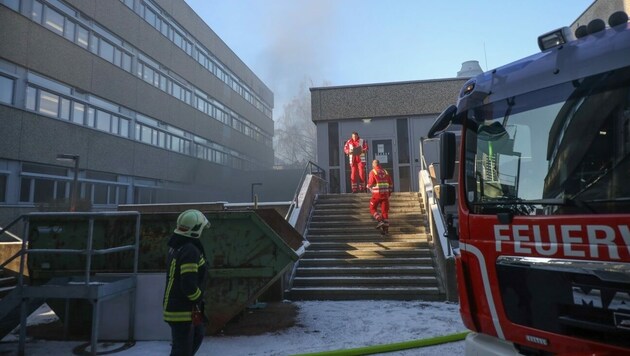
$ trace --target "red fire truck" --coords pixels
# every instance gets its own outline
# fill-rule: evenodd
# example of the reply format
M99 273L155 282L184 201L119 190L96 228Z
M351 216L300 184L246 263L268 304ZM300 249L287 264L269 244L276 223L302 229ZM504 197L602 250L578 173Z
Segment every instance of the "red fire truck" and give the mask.
M445 206L458 204L453 213L445 214L448 238L459 245L460 254L455 258L461 314L465 325L474 332L466 338L467 355L511 354L630 355L630 27L626 13L614 13L607 24L597 19L572 34L567 27L545 34L538 39L541 52L473 78L462 87L457 105L447 108L436 120L428 136L440 135L440 203ZM451 124L461 125L460 148L456 153L456 134L447 127ZM453 177L456 159L460 162L456 178L459 184L445 184Z

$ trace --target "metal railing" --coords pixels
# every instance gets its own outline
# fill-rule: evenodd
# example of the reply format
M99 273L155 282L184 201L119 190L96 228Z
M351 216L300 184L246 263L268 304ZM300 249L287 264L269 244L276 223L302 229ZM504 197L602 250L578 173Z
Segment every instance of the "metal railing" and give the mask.
M21 250L8 260L3 266L19 256L20 262L17 287L22 295L22 301L20 315L20 325L18 354L23 356L26 336L26 304L29 298L89 299L93 306L91 342L91 354L96 356L96 347L98 334L100 298L104 300L126 292L133 293L129 300L130 305L129 324L129 339L134 339L135 311L135 290L138 267L140 236L140 212L68 212L64 213L52 212L39 212L22 215L16 220L25 219L24 230ZM24 274L26 261L25 257L30 254L45 254L86 255L84 280L68 285L68 293L63 293L56 285L57 291L54 296L50 295L46 285L24 287ZM88 221L88 228L87 245L85 249L27 249L28 246L31 218L79 218L86 217ZM94 297L93 289L98 289L103 282L91 283L92 261L93 256L105 255L126 251L134 251L133 270L130 283L118 283L115 288L111 288L105 293L95 293L99 297ZM93 239L94 235L94 224L95 218L110 217L120 217L123 216L135 216L134 244L101 249L94 249ZM66 320L68 320L68 302L66 302ZM68 333L66 328L63 333ZM81 292L76 288L82 288Z
M439 167L439 163L435 163L427 164L425 156L425 142L439 142L439 139L426 139L422 138L420 142L421 164L421 169L419 173L419 189L422 195L424 205L427 216L433 248L435 249L435 258L439 271L438 277L440 281L441 288L443 288L449 301L457 301L457 287L455 282L454 259L456 253L451 242L447 237L447 226L439 202L439 195L436 191L439 184L435 171L435 165ZM455 182L449 182L449 184L458 184ZM439 152L435 158L439 159ZM429 172L433 170L433 175Z
M285 217L288 220L292 213L294 209L299 207L299 194L305 181L307 176L311 175L317 179L321 180L324 184L324 193L327 192L328 186L328 182L326 178L326 171L321 167L311 161L308 161L304 169L299 182L298 183L293 197L287 213Z
M134 250L133 271L133 276L137 274L138 267L140 224L140 214L137 212L69 212L65 213L53 212L36 212L23 215L20 217L26 220L25 224L21 250L15 254L21 257L18 279L18 286L23 286L23 275L25 267L25 256L29 254L75 254L86 255L85 276L85 285L89 285L92 266L92 257L96 255L103 255L131 250ZM30 219L34 217L88 217L88 230L87 245L85 249L27 249L28 239L29 241ZM113 217L115 216L136 216L135 241L133 245L127 245L104 249L94 250L93 245L94 217Z

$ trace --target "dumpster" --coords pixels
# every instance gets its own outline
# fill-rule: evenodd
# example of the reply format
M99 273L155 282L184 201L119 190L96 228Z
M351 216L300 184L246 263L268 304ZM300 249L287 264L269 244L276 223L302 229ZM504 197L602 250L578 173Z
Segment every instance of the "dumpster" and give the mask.
M288 222L273 209L242 210L217 210L215 206L199 204L193 207L202 211L211 222L211 228L204 231L200 239L205 251L209 268L210 282L205 292L206 314L209 320L208 333L216 333L230 320L251 304L286 272L298 258L296 251L302 246L303 238ZM187 206L174 206L154 212L145 205L141 210L140 247L138 262L138 272L166 272L166 242L174 230L178 213L192 207ZM36 217L29 221L29 248L51 248L80 249L86 247L88 224L86 219L69 217L60 218ZM31 281L35 285L47 283L51 278L81 275L86 262L83 256L37 255L29 256L28 265ZM93 245L96 250L132 243L134 234L134 222L132 218L116 217L94 220ZM90 330L91 316L89 304L72 303L70 314L65 312L67 303L50 301L49 305L68 327L70 331ZM129 251L92 258L92 270L94 274L132 272L133 256ZM131 206L120 210L132 210Z

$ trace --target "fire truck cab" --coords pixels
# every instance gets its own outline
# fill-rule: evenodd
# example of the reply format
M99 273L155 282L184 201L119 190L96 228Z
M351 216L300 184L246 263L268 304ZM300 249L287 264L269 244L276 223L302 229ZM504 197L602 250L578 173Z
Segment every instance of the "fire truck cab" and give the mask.
M456 158L455 135L447 126L462 125L457 184L441 184L440 205L457 204L457 213L446 216L449 239L459 241L460 254L455 258L461 315L466 326L473 331L466 340L466 355L512 354L594 354L611 355L630 354L630 27L626 13L614 13L607 24L598 19L572 33L566 28L547 33L538 39L541 52L479 75L469 80L461 90L457 104L446 109L435 122L428 137L440 135L441 147L440 170L441 180L453 177Z

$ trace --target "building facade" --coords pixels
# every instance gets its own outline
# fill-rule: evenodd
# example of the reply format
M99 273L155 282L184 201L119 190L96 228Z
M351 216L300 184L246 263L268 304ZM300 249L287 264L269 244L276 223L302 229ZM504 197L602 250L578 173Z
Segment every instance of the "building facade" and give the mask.
M230 200L235 194L250 190L246 178L252 172L271 169L273 165L273 93L201 19L183 0L0 0L0 210L10 215L35 209L38 205L70 200L75 172L73 163L60 160L58 154L69 154L78 158L78 190L80 199L97 209L112 208L119 204Z
M360 137L368 141L367 169L371 169L370 161L378 158L382 165L392 175L395 191L418 191L418 172L421 167L421 152L420 141L427 133L437 116L448 106L455 103L461 88L469 77L456 78L346 86L311 88L312 121L316 124L318 148L317 149L318 165L329 171L330 192L350 192L350 175L348 158L343 151L343 146L354 131L358 132ZM481 71L476 61L466 62L461 72L470 75Z

